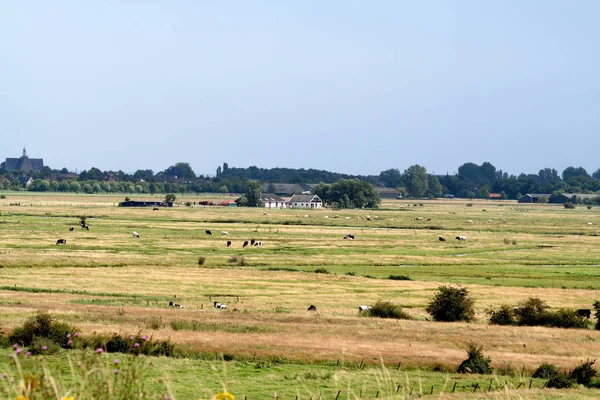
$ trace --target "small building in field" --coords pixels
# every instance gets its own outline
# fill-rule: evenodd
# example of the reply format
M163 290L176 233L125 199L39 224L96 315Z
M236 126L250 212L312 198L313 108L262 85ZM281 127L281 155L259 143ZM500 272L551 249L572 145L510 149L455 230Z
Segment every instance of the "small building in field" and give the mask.
M381 199L397 199L399 195L400 196L401 196L401 192L393 188L383 187L377 187L376 190L378 194Z
M522 196L518 199L518 203L539 203L541 198L545 198L549 200L551 196L551 194L527 194Z
M289 201L288 200L289 207L294 208L322 208L323 206L322 200L316 195L312 194L296 194L291 197Z
M167 203L160 201L138 201L128 200L130 201L126 201L119 203L118 207L172 207L174 203Z
M286 201L281 197L275 194L271 193L263 193L261 196L261 200L263 203L265 208L286 208L287 206Z
M564 204L565 202L580 203L586 200L593 200L600 197L600 195L593 193L589 194L577 193L560 193L560 194L549 197L549 202L556 204Z

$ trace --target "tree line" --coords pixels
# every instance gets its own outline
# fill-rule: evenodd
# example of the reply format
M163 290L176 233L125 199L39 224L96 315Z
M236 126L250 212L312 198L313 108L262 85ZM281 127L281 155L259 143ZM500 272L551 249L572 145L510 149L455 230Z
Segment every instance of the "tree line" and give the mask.
M274 168L268 169L251 166L247 168L230 168L226 162L217 168L215 176L196 175L189 163L179 162L157 173L149 169L138 170L131 174L120 171L103 171L94 167L76 174L69 172L66 168L55 170L45 167L40 171L28 173L0 170L0 189L13 190L99 193L103 192L133 194L178 193L246 193L248 181L253 180L261 183L320 184L315 191L326 201L340 206L369 207L378 202L369 185L396 188L402 195L417 198L450 195L462 198L489 198L490 193L498 193L502 199L517 199L522 195L528 193L550 194L558 192L575 193L600 193L600 169L590 174L582 167L567 167L560 175L556 169L543 168L536 174L509 175L486 161L480 165L468 162L460 166L456 175L430 175L422 165L413 165L402 171L396 168L386 170L377 175L349 175L313 169ZM347 188L346 197L338 194Z

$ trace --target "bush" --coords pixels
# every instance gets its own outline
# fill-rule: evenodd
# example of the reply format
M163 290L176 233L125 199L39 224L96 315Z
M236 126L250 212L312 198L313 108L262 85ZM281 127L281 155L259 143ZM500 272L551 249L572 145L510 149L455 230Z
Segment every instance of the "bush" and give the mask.
M36 337L32 342L29 347L29 351L34 355L48 355L57 353L61 347L54 341L50 339L41 337Z
M100 347L105 348L107 352L111 352L128 353L131 347L131 343L122 336L117 334L113 334L113 336L107 341L106 341L105 345L97 346L96 348Z
M596 360L591 360L589 359L583 362L572 370L569 376L572 380L574 380L577 384L581 384L586 386L590 385L592 378L597 375L597 370L593 366Z
M202 266L204 265L206 261L206 257L202 256L201 255L198 259L198 263L201 267Z
M405 275L390 275L389 278L391 280L403 280L410 281L412 280L409 276Z
M587 321L579 316L575 310L564 309L560 309L554 312L549 312L544 319L544 325L553 327L564 328L573 328L582 329L587 328Z
M594 315L597 321L595 327L596 330L600 330L600 301L596 300L595 300L593 304L594 311Z
M550 388L563 389L572 388L574 384L573 380L568 376L562 374L558 374L550 378L546 385L546 387Z
M564 203L563 204L564 208L567 209L575 209L576 207L576 205L574 203L570 202L566 202Z
M17 343L23 346L29 346L35 338L45 338L50 339L62 347L65 348L69 346L69 339L68 335L74 334L77 330L77 328L65 323L56 322L49 313L45 311L41 311L35 316L29 319L20 327L15 328L8 338L11 343Z
M484 357L482 351L483 347L475 344L471 342L468 345L467 354L468 352L468 358L461 363L457 370L458 373L467 373L486 374L490 374L493 372L493 368L491 366L491 359L488 357Z
M248 264L245 258L246 257L241 256L239 257L235 256L231 256L230 258L229 256L228 262L238 266L247 266Z
M404 311L403 311L401 307L387 301L379 301L368 311L367 315L373 317L383 318L400 319L411 319L411 316Z
M473 307L474 302L469 296L469 291L465 288L455 288L444 286L440 286L436 294L425 310L437 321L451 322L458 321L464 321L469 322L473 320L475 313Z
M548 363L543 363L535 370L532 376L533 378L550 379L555 376L559 375L560 373L558 369L555 365Z
M544 321L548 319L547 311L549 307L545 302L538 298L530 298L520 304L519 307L514 311L517 318L517 324L523 326L535 326L544 325Z
M330 274L330 271L325 268L318 268L314 270L315 273L328 274Z
M516 325L517 322L515 318L515 314L513 308L506 305L502 305L498 311L493 313L490 318L490 324L499 325Z

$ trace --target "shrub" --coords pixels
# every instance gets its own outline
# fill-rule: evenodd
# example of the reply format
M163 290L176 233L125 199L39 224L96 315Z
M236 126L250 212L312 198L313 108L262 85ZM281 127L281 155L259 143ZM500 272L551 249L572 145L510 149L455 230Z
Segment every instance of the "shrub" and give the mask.
M238 266L247 266L248 264L245 258L246 257L241 256L239 257L235 256L231 256L230 258L229 256L228 262Z
M78 329L66 323L56 322L49 313L45 311L41 311L35 316L29 319L20 327L15 328L8 338L11 343L17 343L25 346L29 346L35 338L45 338L50 339L62 347L67 347L69 340L68 335L75 333Z
M593 366L596 360L591 360L589 359L583 362L572 370L569 376L574 381L578 384L583 384L581 385L589 386L593 377L597 374L597 370Z
M202 266L204 265L206 261L206 257L202 256L201 255L198 259L198 263L201 267Z
M564 208L567 209L575 209L576 207L576 205L574 203L570 202L566 202L564 203L563 204Z
M515 314L513 308L506 305L502 305L499 310L491 315L490 320L490 324L501 325L516 325L517 322L515 318Z
M545 326L549 326L561 328L575 328L582 329L587 328L587 321L580 317L575 310L564 309L560 309L554 312L548 312L543 321Z
M466 203L467 208L468 207L472 207L473 205L473 203Z
M105 348L107 352L111 352L128 353L131 347L131 343L122 336L117 334L113 334L113 336L106 342L104 346L97 346L96 348L100 347Z
M410 315L403 311L401 307L387 301L378 301L368 312L368 316L381 318L402 319L411 319Z
M315 273L328 274L330 274L330 271L325 268L318 268L314 270Z
M469 296L469 291L465 288L454 288L445 286L441 286L434 297L427 306L426 311L432 316L434 320L447 322L462 321L471 322L474 318L475 313L473 307L474 302Z
M597 321L595 327L596 330L600 330L600 301L596 300L595 300L593 304L594 311L594 315Z
M461 363L457 370L458 373L466 373L489 374L493 373L493 368L491 366L491 359L488 357L484 357L482 352L483 348L482 346L478 346L472 342L468 344L467 355L468 353L468 358Z
M589 204L587 207L588 210L591 210L592 208L591 204L590 206Z
M528 326L544 325L544 320L547 319L547 311L549 307L545 302L538 298L530 298L520 304L519 307L514 311L517 318L517 325Z
M155 330L161 329L163 327L162 318L163 317L158 316L154 316L150 318L150 319L146 324L147 328Z
M410 281L412 280L409 276L405 275L390 275L389 278L391 280L403 280Z
M550 379L555 376L560 374L559 370L558 369L555 365L548 363L543 363L535 370L532 376L534 378Z
M498 375L514 377L518 375L519 373L518 369L517 369L512 363L503 361L498 367L496 371Z
M0 195L0 199L6 199L6 197L3 193L3 195Z
M36 337L32 342L29 347L29 351L34 355L45 355L54 354L58 352L61 347L54 341L50 339L41 337Z
M546 387L550 388L563 389L572 388L574 384L573 380L568 376L562 374L558 374L550 378L546 385Z

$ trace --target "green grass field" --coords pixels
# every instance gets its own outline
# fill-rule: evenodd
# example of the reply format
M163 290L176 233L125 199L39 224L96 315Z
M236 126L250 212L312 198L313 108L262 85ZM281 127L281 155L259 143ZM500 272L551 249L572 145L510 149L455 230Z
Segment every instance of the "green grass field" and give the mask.
M48 310L60 320L77 325L85 335L144 332L194 350L201 359L153 358L147 381L154 392L170 391L178 399L208 397L224 387L241 398L291 398L300 393L300 398L334 398L339 390L342 398L360 398L391 397L400 384L397 398L429 393L433 384L435 395L451 396L452 385L468 387L478 383L488 389L490 378L432 372L434 368L454 371L464 357L467 342L481 343L496 368L518 370L517 377L498 375L493 379L513 387L529 382L528 374L544 361L569 370L582 361L600 354L600 332L589 329L567 330L537 327L501 327L488 325L484 310L538 296L554 308L590 308L600 289L600 211L580 206L571 211L555 205L524 205L511 202L418 201L384 201L380 210L274 210L194 206L182 206L212 197L189 196L178 199L179 206L159 210L116 207L122 196L9 194L0 203L0 331L9 331L40 310ZM474 298L478 315L474 323L433 323L424 309L440 284L466 286ZM371 304L384 299L400 305L414 318L409 322L358 317L358 306ZM555 391L545 390L523 392L495 390L497 398L544 398ZM263 241L263 246L242 248L243 241L253 239ZM170 299L185 305L184 310L167 307ZM582 390L563 395L584 398L591 394ZM213 300L228 304L228 310L215 310ZM78 224L84 215L91 230L82 230ZM52 361L64 366L64 353ZM390 275L403 276L411 280L390 280ZM233 361L215 361L226 353ZM55 245L58 238L67 239L66 245ZM467 235L467 241L454 240L457 235ZM342 239L350 232L357 240ZM312 303L318 312L306 311ZM163 376L164 384L155 384Z

